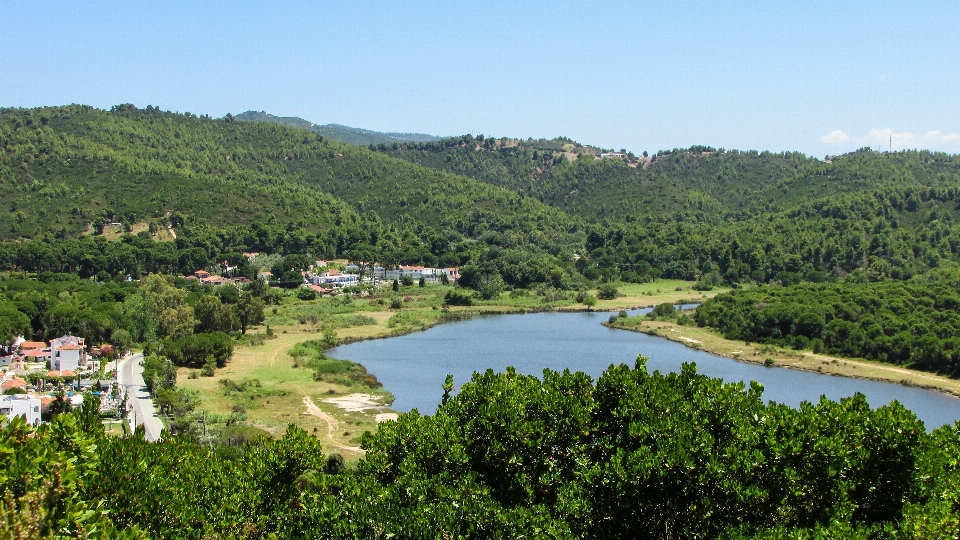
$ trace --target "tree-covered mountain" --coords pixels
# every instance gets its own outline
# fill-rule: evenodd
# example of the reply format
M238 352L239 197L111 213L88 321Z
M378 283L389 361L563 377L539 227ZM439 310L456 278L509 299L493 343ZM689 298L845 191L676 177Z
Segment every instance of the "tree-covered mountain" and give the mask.
M261 111L247 111L231 117L240 121L269 122L293 126L311 130L324 136L345 143L357 145L384 144L399 142L426 142L440 140L442 137L418 133L407 133L381 132L335 124L318 125L298 117L280 117Z
M138 274L142 271L190 271L246 250L377 259L387 263L469 265L496 270L509 286L529 286L528 273L571 285L569 277L579 272L586 279L641 281L662 276L702 280L706 283L833 281L852 273L865 279L905 278L957 260L960 252L960 161L956 156L925 152L878 153L865 150L823 161L793 153L723 151L702 147L660 153L649 159L630 156L596 157L600 150L565 139L519 141L466 136L432 143L374 145L373 149L340 143L304 129L267 122L242 122L124 106L107 111L79 106L0 110L0 190L12 218L0 224L0 238L36 240L0 246L0 262L5 268ZM157 229L173 223L179 237L171 248L152 247L149 237L96 247L87 236L107 222L134 223L148 221Z
M824 161L798 153L779 153L717 149L697 146L660 152L649 158L638 158L628 153L607 153L607 157L598 159L603 150L580 145L562 137L550 141L516 140L463 136L435 142L373 145L372 149L434 168L450 171L529 195L566 212L589 219L632 220L663 216L710 221L743 219L763 213L792 210L814 199L872 190L883 187L921 186L926 187L948 187L960 184L960 159L947 154L927 152L882 153L863 150Z
M83 106L1 110L0 120L0 191L14 219L0 227L0 238L32 237L47 231L61 237L76 236L98 220L133 222L164 219L171 214L221 227L258 224L293 224L313 232L342 230L353 224L371 229L381 222L417 225L472 237L486 233L519 235L521 241L556 246L566 242L567 230L577 221L530 198L463 177L419 166L356 146L340 143L301 129L271 123L245 122L162 112L151 107L141 110L127 104L105 111Z

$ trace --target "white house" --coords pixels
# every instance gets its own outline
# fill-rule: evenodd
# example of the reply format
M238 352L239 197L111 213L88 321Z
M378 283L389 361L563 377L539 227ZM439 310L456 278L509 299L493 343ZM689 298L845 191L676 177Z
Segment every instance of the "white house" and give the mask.
M23 417L27 423L34 426L39 425L41 418L41 401L39 397L32 395L22 394L0 396L0 415L4 415L10 420L18 416Z
M358 276L355 274L344 274L335 269L332 269L318 276L312 276L311 281L316 285L339 288L348 287L352 287L358 285Z
M428 282L438 282L442 280L441 275L446 274L449 281L456 281L459 277L459 273L457 268L438 268L409 265L404 265L392 270L388 270L377 264L373 270L374 275L380 279L389 280L397 279L406 276L418 281L422 276Z
M64 336L50 341L50 369L57 371L77 371L80 366L86 366L87 360L84 348L84 338L69 336Z

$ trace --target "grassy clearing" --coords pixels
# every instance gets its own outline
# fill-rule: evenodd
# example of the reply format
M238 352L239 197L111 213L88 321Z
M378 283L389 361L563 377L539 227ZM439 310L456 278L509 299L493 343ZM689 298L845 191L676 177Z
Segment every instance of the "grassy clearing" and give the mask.
M742 361L764 365L777 366L829 374L897 383L942 391L960 397L960 381L928 373L862 359L839 358L815 353L809 350L794 350L760 344L728 340L709 328L680 325L673 321L663 320L650 321L639 317L630 317L612 322L611 327L641 332L666 338L700 350Z
M731 290L727 288L715 288L710 291L697 291L693 289L694 282L678 280L659 280L655 282L639 284L628 283L618 285L619 297L612 300L598 300L595 310L615 310L648 307L652 307L662 303L698 303L706 299ZM594 290L589 293L595 296L598 291Z
M340 428L329 443L321 437L328 452L341 452L348 459L355 460L360 454L345 450L339 446L355 446L361 433L377 429L373 413L348 413L322 401L326 398L342 396L357 392L383 396L387 402L393 399L384 389L372 389L360 384L344 384L345 381L315 380L313 370L306 366L294 367L294 359L287 353L296 345L304 341L323 339L322 332L292 327L279 329L276 339L267 340L261 345L238 347L231 361L212 377L189 378L190 370L181 368L178 373L178 385L198 392L201 402L199 408L224 417L241 410L246 414L248 424L277 436L282 434L288 424L294 424L319 436L327 434L328 424L319 417L307 414L302 401L304 396L309 396L318 407L338 420ZM355 337L365 337L365 327L359 327L360 332L345 332Z
M112 241L117 239L128 233L124 232L123 227L115 225L108 224L105 225L101 236L108 241ZM155 241L162 242L170 241L174 239L169 230L165 228L161 227L157 231L152 237ZM148 222L139 222L131 225L131 230L129 234L136 235L141 232L150 230ZM88 228L86 234L92 234L92 229Z

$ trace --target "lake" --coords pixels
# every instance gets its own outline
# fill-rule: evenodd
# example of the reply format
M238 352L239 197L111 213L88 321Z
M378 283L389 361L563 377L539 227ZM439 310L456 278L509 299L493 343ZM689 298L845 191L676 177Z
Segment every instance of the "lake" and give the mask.
M543 369L583 371L596 379L609 365L623 363L632 367L638 354L648 357L647 370L664 372L679 371L683 362L695 362L700 373L732 382L756 380L764 385L766 399L797 407L803 401L817 402L822 394L835 401L861 391L873 408L897 400L917 415L931 429L960 420L960 399L938 392L894 384L833 376L782 368L745 363L695 350L665 339L629 331L608 329L600 324L610 317L609 312L575 313L550 312L536 314L481 316L465 321L439 325L428 330L391 338L365 341L341 346L327 352L330 356L361 363L396 397L393 408L404 413L417 408L422 414L433 414L440 402L445 374L453 374L456 387L469 380L473 373L491 368L500 373L511 365L520 373L541 375ZM650 311L637 310L630 315Z

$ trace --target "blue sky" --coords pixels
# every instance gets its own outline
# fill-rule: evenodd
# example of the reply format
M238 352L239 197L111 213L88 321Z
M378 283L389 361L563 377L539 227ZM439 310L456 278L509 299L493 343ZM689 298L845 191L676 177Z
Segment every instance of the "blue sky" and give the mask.
M864 146L922 147L960 153L960 2L889 1L701 2L358 2L196 2L22 1L0 0L0 106L28 107L80 103L106 108L119 102L215 116L252 110L385 131L410 131L441 135L478 134L534 138L564 135L589 144L641 152L700 144L727 148L801 151L818 156L840 153Z

